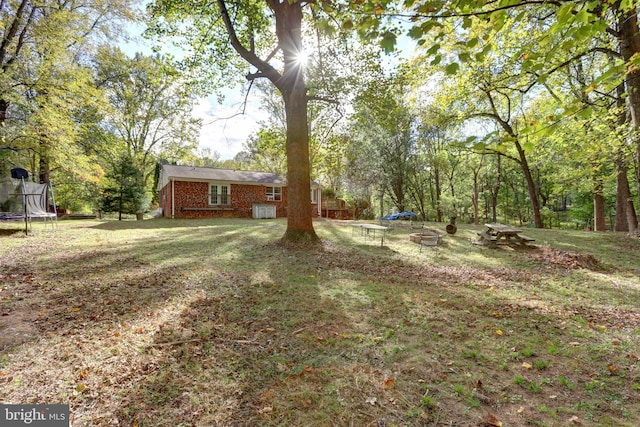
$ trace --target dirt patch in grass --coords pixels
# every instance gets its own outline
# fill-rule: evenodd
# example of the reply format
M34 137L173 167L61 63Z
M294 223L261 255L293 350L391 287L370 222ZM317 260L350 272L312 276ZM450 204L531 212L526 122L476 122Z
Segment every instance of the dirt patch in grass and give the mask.
M24 327L22 338L17 332L0 354L0 401L7 403L71 403L73 426L145 426L344 425L415 426L438 425L638 425L640 377L638 278L572 265L557 264L555 269L539 268L542 253L564 258L556 251L478 251L470 243L452 238L437 254L422 254L402 234L391 235L386 248L366 244L329 222L317 224L324 243L287 250L276 243L283 231L282 222L158 222L137 229L131 224L78 223L54 234L19 240L8 236L12 250L0 249L0 305L2 332ZM580 289L587 282L593 292Z
M592 255L567 251L544 246L537 251L531 254L531 258L543 264L550 264L564 268L577 269L586 269L594 271L599 271L603 269L600 262Z
M18 312L12 313L7 309L0 314L0 350L4 351L12 347L33 339L36 333L36 330L31 320L26 315L24 312Z

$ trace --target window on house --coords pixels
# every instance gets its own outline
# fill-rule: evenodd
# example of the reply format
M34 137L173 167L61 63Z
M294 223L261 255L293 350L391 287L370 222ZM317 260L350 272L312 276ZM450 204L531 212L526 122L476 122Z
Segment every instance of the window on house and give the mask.
M266 187L266 200L269 201L281 201L282 199L282 187Z
M311 203L313 204L317 204L318 202L318 200L317 195L319 190L317 189L312 188L311 191Z
M209 204L214 205L226 205L230 204L230 188L228 185L210 184L209 199Z

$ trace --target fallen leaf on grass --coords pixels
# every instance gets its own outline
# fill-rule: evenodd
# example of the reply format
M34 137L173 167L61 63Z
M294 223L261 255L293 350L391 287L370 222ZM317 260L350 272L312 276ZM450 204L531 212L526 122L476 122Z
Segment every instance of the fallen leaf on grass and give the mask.
M366 399L365 402L370 404L374 406L377 402L377 398L375 397L370 397Z
M383 388L386 390L388 390L394 388L395 384L395 380L391 378L387 379L384 382Z
M530 364L526 362L523 362L522 365L523 368L531 370L533 369L533 366Z
M79 307L72 307L71 310L71 312L77 312L81 311L81 308Z
M496 333L497 335L501 336L505 333L502 330L498 329L497 328Z
M493 414L490 413L486 415L485 420L485 424L489 426L501 427L502 426L502 422L497 419Z
M525 410L526 409L522 406L521 405L517 411L518 414L522 414Z

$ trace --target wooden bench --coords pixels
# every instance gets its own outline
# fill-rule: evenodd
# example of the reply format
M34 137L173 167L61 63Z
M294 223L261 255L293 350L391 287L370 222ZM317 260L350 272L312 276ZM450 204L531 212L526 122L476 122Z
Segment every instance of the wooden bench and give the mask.
M481 231L483 232L477 232L478 236L488 241L495 242L498 240L497 236L493 236L489 234L485 231Z
M526 236L520 235L519 234L520 239L524 242L528 243L529 242L533 242L536 240L534 239Z
M488 247L493 248L495 248L497 244L498 238L497 236L493 235L491 235L485 231L481 231L483 232L477 232L478 236L481 238L481 242L477 242L480 244L484 243L488 245Z

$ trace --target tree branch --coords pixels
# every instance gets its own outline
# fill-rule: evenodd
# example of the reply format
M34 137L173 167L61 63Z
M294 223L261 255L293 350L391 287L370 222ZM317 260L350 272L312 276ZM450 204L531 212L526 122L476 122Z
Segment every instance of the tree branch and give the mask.
M256 68L278 88L280 84L281 74L267 62L259 58L255 53L243 46L237 36L234 25L230 17L224 0L217 0L225 27L229 36L229 40L232 46L240 56Z

